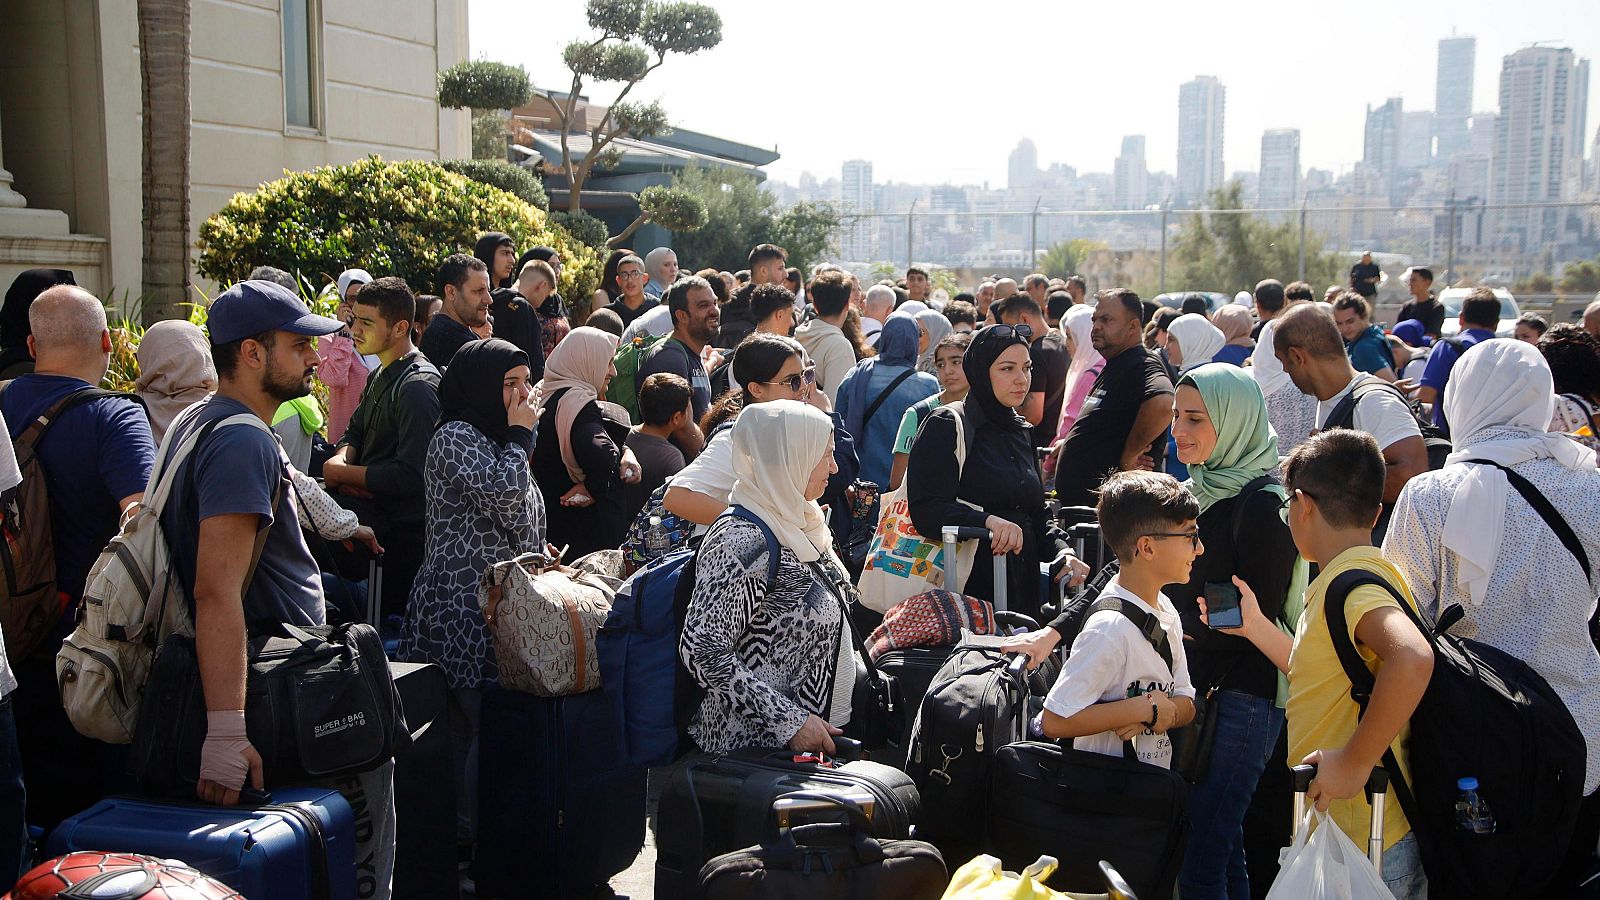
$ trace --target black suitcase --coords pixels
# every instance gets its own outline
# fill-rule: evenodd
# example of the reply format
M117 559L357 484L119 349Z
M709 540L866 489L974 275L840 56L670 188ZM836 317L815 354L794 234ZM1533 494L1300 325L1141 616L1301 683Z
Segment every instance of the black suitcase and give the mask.
M490 686L484 691L479 731L479 813L474 872L478 897L509 899L586 897L631 864L644 844L646 771L628 764L616 728L616 716L604 690L550 699Z
M874 752L872 759L904 770L908 757L915 724L915 712L920 709L922 700L935 675L950 656L953 646L916 647L890 651L880 656L876 663L880 671L895 678L898 684L901 699L909 712L905 717L902 733L887 746Z
M1126 876L1138 897L1172 897L1187 840L1186 783L1179 773L1133 759L1074 749L1047 742L1025 741L1004 746L995 754L986 824L986 851L999 857L1008 869L1020 869L1044 855L1056 857L1061 865L1046 883L1059 891L1099 891L1103 884L1099 863L1105 860Z
M396 757L394 769L394 795L397 835L392 897L396 900L450 900L459 894L455 833L457 794L448 719L448 685L442 669L435 665L391 662L390 671L399 691L412 737L411 747Z
M921 812L916 788L906 774L889 766L867 761L854 761L835 767L814 762L795 762L795 751L751 749L720 757L694 755L674 765L661 795L657 812L655 894L657 900L698 897L698 875L708 859L759 843L766 830L773 803L779 796L798 791L867 791L875 800L871 818L876 837L890 839L908 838Z
M802 792L784 795L774 805L775 826L760 845L718 856L700 870L698 896L706 900L810 900L815 897L836 900L874 900L879 897L900 900L940 900L949 879L943 859L932 845L916 840L878 840L868 816L853 796L828 792ZM848 821L837 823L798 824L802 816L824 810L846 815Z

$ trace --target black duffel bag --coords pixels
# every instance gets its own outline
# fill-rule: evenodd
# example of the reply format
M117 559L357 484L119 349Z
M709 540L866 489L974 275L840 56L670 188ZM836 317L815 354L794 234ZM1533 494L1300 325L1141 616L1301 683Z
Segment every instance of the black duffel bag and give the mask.
M320 780L371 770L408 748L411 738L378 633L368 624L356 623L333 626L282 626L282 634L251 636L245 708L247 737L262 758L265 784L268 788ZM206 709L193 637L170 635L159 648L153 664L132 745L130 765L143 790L158 794L189 794L195 789L206 730Z

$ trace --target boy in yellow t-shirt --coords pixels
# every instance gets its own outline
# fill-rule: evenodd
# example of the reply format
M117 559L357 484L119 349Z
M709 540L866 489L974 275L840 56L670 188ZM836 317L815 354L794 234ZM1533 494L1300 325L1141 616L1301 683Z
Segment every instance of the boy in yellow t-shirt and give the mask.
M1346 620L1354 646L1377 678L1364 718L1350 695L1351 684L1334 650L1324 605L1329 584L1338 574L1359 568L1388 581L1415 606L1402 575L1370 544L1371 529L1381 509L1386 462L1371 435L1338 428L1315 436L1296 449L1285 464L1286 516L1299 553L1322 569L1306 590L1304 610L1293 642L1261 614L1254 597L1239 579L1244 625L1233 632L1245 635L1289 675L1289 695L1286 711L1289 758L1319 766L1307 796L1361 848L1366 848L1371 811L1362 791L1371 772L1391 746L1405 774L1408 721L1426 690L1433 668L1431 645L1390 594L1375 586L1358 586L1345 601ZM1422 900L1428 892L1414 836L1397 803L1387 805L1384 835L1383 878L1398 900Z

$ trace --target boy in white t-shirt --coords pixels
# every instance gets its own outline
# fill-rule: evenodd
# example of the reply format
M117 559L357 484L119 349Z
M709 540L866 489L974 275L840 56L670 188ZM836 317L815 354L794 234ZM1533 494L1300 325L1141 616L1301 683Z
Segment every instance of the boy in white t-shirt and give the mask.
M1074 738L1073 747L1120 757L1125 741L1132 741L1139 760L1170 769L1173 751L1169 732L1192 721L1195 710L1179 615L1160 587L1188 581L1193 561L1202 551L1197 522L1200 509L1194 497L1171 475L1135 470L1112 475L1101 487L1097 512L1103 537L1116 554L1122 568L1099 598L1124 600L1124 611L1100 608L1089 615L1046 702L1041 724L1045 737ZM1136 622L1147 623L1154 640Z

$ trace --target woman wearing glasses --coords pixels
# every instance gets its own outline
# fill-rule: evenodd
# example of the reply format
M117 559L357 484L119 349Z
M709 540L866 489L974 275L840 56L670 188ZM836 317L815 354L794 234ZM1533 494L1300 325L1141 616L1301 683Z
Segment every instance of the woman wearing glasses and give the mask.
M924 422L911 447L906 474L907 501L914 526L920 534L934 536L950 525L988 528L993 537L982 542L978 555L1016 554L1008 568L1009 608L1036 617L1039 605L1038 562L1045 558L1065 559L1065 547L1050 534L1043 490L1028 423L1016 411L1030 393L1032 372L1029 349L1032 332L1027 326L991 325L975 333L962 364L970 388L965 399L934 410ZM992 601L995 595L992 567L979 562L968 575L962 593ZM957 459L958 428L965 437L966 460L963 466Z

